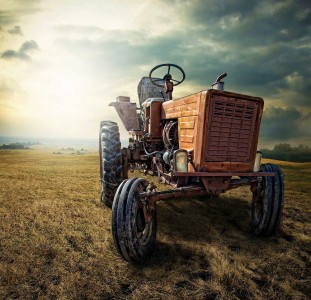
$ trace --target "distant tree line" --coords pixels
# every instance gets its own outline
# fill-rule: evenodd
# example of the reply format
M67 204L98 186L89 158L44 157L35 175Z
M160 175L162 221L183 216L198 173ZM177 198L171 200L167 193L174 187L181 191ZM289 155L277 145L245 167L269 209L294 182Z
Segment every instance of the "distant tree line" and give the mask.
M24 143L18 143L4 144L0 146L0 149L31 149L27 146L34 145L38 145L38 143L26 142Z
M295 162L311 162L311 149L309 146L305 145L300 145L296 147L292 147L290 144L284 143L280 143L282 144L275 145L273 149L274 150L265 149L261 149L262 154L264 158L267 158L279 160Z
M16 142L8 144L2 144L0 147L0 149L32 149L28 146L37 145L41 145L41 143L37 142L33 142L27 141L29 142Z

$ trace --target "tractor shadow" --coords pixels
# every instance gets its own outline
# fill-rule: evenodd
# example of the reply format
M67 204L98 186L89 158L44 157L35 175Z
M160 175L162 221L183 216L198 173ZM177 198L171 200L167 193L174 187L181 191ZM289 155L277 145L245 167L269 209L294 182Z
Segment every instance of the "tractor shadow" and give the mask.
M169 200L158 205L158 229L159 234L163 233L172 237L173 240L178 239L188 241L195 241L210 242L223 236L237 234L245 238L250 237L251 203L245 199L224 196L218 197L203 197L191 199L187 199Z
M279 239L286 239L286 235L283 231L275 237L265 238L260 238L256 237L252 234L250 226L251 218L251 200L250 195L244 199L236 196L232 197L230 194L217 197L203 197L191 199L181 199L169 200L158 204L157 211L158 226L156 247L154 253L146 263L146 266L160 265L171 265L171 263L188 263L192 260L198 262L204 270L204 265L208 265L208 261L204 250L211 245L226 253L249 253L253 255L258 255L258 248L270 245L277 251L280 246Z

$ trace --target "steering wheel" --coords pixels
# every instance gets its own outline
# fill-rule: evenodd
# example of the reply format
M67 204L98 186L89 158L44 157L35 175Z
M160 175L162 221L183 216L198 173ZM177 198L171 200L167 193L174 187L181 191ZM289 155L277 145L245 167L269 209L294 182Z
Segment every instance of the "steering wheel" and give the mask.
M173 82L173 86L176 86L183 82L185 79L185 73L183 69L179 66L174 64L168 63L164 64L161 64L156 66L152 69L151 70L149 74L149 78L151 82L152 83L157 86L160 87L164 87L164 85L157 83L157 81L168 80L172 80ZM154 79L152 78L152 74L155 70L166 66L168 67L168 71L167 74L164 75L163 79ZM179 70L182 74L182 78L180 81L173 79L171 74L170 73L171 66Z

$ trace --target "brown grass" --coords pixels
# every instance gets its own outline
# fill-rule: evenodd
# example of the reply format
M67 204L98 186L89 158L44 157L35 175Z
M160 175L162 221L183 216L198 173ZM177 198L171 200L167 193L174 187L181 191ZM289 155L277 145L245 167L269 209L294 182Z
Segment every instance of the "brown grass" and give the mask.
M135 266L122 261L115 253L111 235L111 211L99 203L100 188L98 154L72 155L53 155L51 151L36 150L22 151L0 151L0 299L219 299L307 299L311 293L310 272L311 226L310 222L311 192L311 163L295 164L280 162L285 173L286 189L282 228L277 237L262 239L253 237L249 230L251 193L247 187L226 193L219 198L183 199L159 203L158 208L158 229L157 244L154 254L145 265Z

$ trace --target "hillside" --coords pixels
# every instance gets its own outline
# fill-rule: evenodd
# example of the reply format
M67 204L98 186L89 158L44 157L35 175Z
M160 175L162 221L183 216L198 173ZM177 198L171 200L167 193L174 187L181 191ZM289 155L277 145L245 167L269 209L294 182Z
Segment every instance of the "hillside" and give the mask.
M285 203L281 230L276 237L261 239L253 237L249 231L251 195L247 187L226 193L219 198L181 199L158 204L158 227L157 244L154 254L145 265L136 266L124 262L116 255L111 235L111 210L101 205L99 201L100 191L98 155L90 153L82 155L62 154L53 156L52 151L36 150L29 151L17 150L0 150L0 299L214 299L307 299L311 292L310 272L311 226L311 163L297 163L279 162L285 174Z

